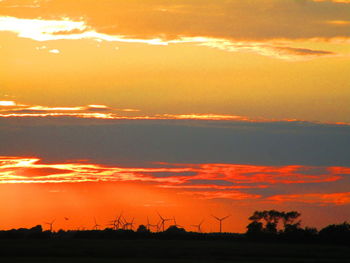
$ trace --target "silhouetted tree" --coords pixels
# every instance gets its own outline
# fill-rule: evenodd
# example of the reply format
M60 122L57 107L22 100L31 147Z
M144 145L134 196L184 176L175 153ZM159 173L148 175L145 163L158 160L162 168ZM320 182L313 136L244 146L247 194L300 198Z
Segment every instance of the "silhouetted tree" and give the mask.
M293 224L286 224L284 227L284 232L287 233L295 232L299 230L300 228L300 222Z
M181 234L186 233L186 230L184 228L180 228L174 225L170 226L167 230L163 231L168 234Z
M345 222L341 224L333 224L326 227L322 229L319 233L320 237L325 240L327 241L332 240L336 242L342 243L343 242L350 243L350 224L347 222Z
M149 231L145 225L139 225L138 229L137 230L138 233L150 233L150 229Z
M286 228L295 227L299 227L301 222L300 220L297 222L294 221L299 218L302 215L298 212L296 211L293 211L289 212L283 213L282 220L283 218L284 227L286 231Z
M311 227L306 227L304 228L305 236L307 236L314 237L318 235L318 231L317 228Z
M250 217L249 216L249 220L256 222L259 222L263 217L263 212L259 211L255 211L253 215Z
M251 217L248 219L252 221L247 227L247 233L251 234L255 233L255 234L263 232L270 234L278 234L278 229L279 223L282 219L283 223L283 227L284 227L283 231L291 232L295 231L300 228L300 221L296 222L296 221L300 216L301 214L295 211L286 212L282 212L275 210L266 210L262 211L255 211Z
M268 222L265 227L264 231L267 233L272 234L277 234L277 224L273 222Z
M258 235L262 233L263 231L263 225L262 223L257 221L254 221L250 223L247 227L247 234L250 235Z

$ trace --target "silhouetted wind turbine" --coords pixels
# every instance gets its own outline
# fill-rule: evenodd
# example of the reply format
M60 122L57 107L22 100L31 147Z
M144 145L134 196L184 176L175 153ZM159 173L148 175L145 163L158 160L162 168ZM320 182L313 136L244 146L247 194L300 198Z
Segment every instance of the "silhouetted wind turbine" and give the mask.
M203 219L200 224L196 225L190 225L193 227L197 228L199 234L200 233L202 232L201 225L203 224L204 220L205 219Z
M97 229L101 226L97 223L95 216L94 218L94 224L95 222L94 226L94 230L99 230Z
M150 224L150 222L148 216L147 217L147 225L146 226L149 231L150 231L151 226L152 227L156 227L158 232L158 224L156 225Z
M126 229L133 230L134 221L134 217L131 222L129 222L125 221L124 227L125 231Z
M222 233L222 221L223 221L229 217L231 216L229 215L222 218L219 218L213 215L212 216L219 221L220 227L220 233Z
M116 230L116 221L118 220L115 219L108 222L111 222L105 226L111 226L113 230Z
M55 221L55 219L51 222L46 222L45 224L49 225L50 227L49 231L50 230L51 233L53 229L53 225Z
M109 226L112 226L114 230L118 230L120 227L121 223L122 224L121 220L122 222L122 212L119 216L118 218L118 216L114 218L116 219L109 221L111 223L107 225Z
M123 218L122 216L123 212L121 212L117 220L116 229L116 230L119 229L122 224Z
M160 228L161 226L164 233L165 230L165 222L170 221L173 219L164 218L157 212L160 218L161 223L160 221Z

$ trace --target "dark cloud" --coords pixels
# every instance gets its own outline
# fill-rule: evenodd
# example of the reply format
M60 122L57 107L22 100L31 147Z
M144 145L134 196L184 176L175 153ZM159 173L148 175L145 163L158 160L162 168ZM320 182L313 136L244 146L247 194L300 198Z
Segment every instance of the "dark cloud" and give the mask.
M336 53L328 51L319 50L315 50L303 48L282 47L274 47L275 50L282 53L291 54L299 56L321 56L332 55L336 55Z
M228 181L222 180L213 180L197 179L193 179L195 180L190 180L185 183L181 184L186 186L189 185L206 185L227 186L231 186L236 185L233 183Z
M61 118L62 123L57 119L43 118L11 119L0 119L0 138L1 142L0 155L15 156L37 156L43 158L47 161L61 161L83 159L90 159L100 163L110 163L124 165L142 165L153 162L180 163L226 163L264 165L300 165L323 166L350 166L350 126L340 125L317 124L302 122L280 122L266 123L243 122L183 120L136 120L114 121L81 119L74 122L68 118Z

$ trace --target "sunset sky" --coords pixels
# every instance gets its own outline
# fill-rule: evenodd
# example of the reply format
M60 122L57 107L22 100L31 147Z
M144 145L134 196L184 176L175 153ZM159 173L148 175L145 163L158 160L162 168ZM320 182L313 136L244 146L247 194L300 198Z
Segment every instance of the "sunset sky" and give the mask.
M0 211L2 215L0 229L29 227L56 219L54 229L92 228L95 218L102 227L122 211L127 219L135 218L136 225L146 223L147 215L154 224L159 220L157 211L166 217L176 217L177 223L190 230L204 218L203 230L209 232L218 231L218 224L211 215L221 216L232 215L224 223L224 231L244 232L250 214L260 209L296 210L302 212L303 226L322 227L331 223L342 223L350 218L350 0L58 0L0 0Z

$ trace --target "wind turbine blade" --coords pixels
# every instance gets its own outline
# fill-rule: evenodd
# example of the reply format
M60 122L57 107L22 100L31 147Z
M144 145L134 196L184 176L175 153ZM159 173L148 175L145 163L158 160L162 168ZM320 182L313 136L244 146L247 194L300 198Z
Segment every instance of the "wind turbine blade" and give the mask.
M157 213L162 220L164 220L164 218L160 215L158 211L157 212Z
M230 217L232 215L229 215L225 217L220 220L224 220Z
M213 215L211 216L218 220L220 221L221 220L217 217Z

